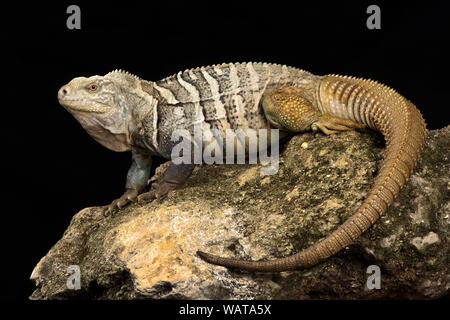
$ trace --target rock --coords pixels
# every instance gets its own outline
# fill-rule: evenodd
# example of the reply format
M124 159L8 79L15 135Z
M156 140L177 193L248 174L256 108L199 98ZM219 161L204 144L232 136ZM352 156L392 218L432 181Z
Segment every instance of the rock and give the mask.
M31 299L89 298L93 299L183 298L198 299L320 299L438 298L450 294L449 243L450 223L450 127L441 130L431 131L421 160L414 174L395 202L378 222L352 245L328 260L307 270L274 274L252 274L207 264L194 255L197 250L248 259L271 259L293 254L326 236L354 212L370 189L384 150L383 138L371 132L348 132L333 136L306 134L295 136L287 143L281 153L279 173L261 178L260 165L216 165L199 167L183 188L170 193L164 200L143 205L133 204L108 217L102 216L100 207L86 208L75 215L63 236L38 263L31 276L37 287ZM366 287L372 264L378 266L381 273L381 288L371 290ZM73 275L67 270L70 265L79 266L81 283L80 290L73 290Z

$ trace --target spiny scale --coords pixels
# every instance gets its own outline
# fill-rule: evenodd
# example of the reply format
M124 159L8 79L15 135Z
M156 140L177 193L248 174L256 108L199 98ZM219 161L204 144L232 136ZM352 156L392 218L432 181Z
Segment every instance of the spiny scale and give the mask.
M283 67L288 68L293 70L297 70L302 72L306 72L305 70L297 68L290 67L286 65L282 64L273 63L259 62L243 62L233 63L229 62L231 63L226 63L216 64L198 67L190 68L184 70L167 77L168 78L175 76L179 73L185 73L191 71L196 71L207 70L216 67L228 67L231 65L237 66L242 65L246 65L250 64L254 66L262 66L264 65L270 67Z
M115 69L104 76L108 76L116 74L123 74L131 77L138 80L142 80L141 78L125 70L119 69Z

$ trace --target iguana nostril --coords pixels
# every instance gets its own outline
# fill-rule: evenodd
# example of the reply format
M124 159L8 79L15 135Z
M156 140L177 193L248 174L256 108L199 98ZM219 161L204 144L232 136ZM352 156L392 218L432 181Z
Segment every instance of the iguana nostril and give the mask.
M62 99L68 94L68 90L66 86L63 86L58 92L58 99Z

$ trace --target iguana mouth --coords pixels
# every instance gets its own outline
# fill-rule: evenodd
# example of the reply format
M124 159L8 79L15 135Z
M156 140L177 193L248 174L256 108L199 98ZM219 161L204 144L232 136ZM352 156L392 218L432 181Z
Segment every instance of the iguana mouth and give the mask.
M71 98L65 97L61 99L58 99L60 104L63 106L75 111L94 113L105 113L109 111L110 111L110 107L105 104L96 101L94 106L89 100L77 98Z

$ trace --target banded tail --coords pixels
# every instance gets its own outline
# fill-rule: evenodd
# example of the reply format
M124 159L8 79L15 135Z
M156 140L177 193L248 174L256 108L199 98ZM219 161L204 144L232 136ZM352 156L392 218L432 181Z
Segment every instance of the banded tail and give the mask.
M201 258L210 263L227 267L251 271L277 272L300 269L310 267L331 256L352 243L363 233L376 222L392 203L412 173L424 144L426 136L426 125L420 113L414 105L394 90L374 81L333 75L322 77L317 94L318 106L322 114L330 114L336 117L347 119L363 124L382 133L386 141L386 155L383 161L378 175L370 192L362 204L352 216L327 237L298 253L291 256L270 261L247 261L220 257L202 252L197 253Z

